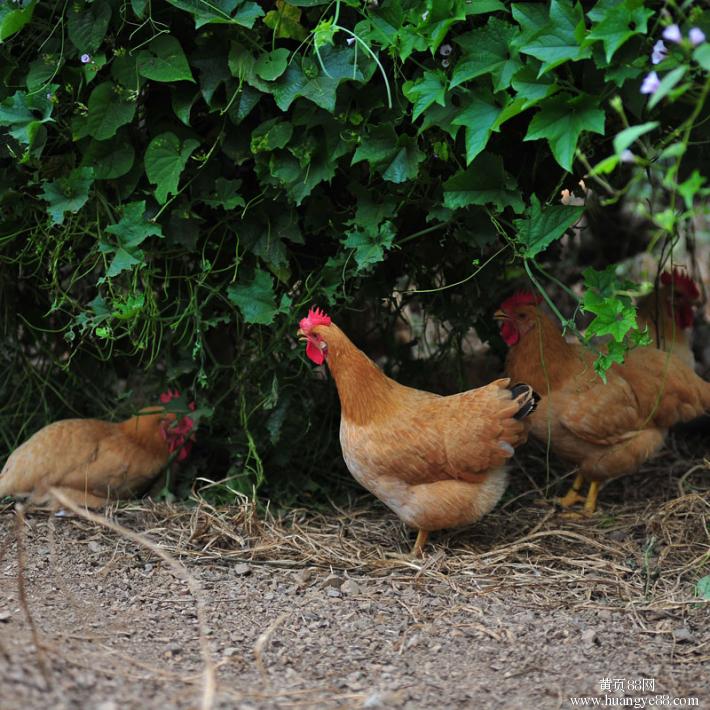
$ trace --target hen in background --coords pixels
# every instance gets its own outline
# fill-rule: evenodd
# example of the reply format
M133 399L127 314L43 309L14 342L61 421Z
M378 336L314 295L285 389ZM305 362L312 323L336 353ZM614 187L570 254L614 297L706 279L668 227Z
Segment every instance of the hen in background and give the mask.
M637 305L639 329L648 326L652 343L660 349L674 354L692 369L696 365L692 349L693 325L696 307L701 304L700 291L697 285L687 273L675 268L672 272L664 271L660 276L658 289L640 299Z
M29 496L31 503L56 507L49 489L56 488L78 505L85 507L101 507L112 501L132 497L144 491L170 460L171 455L181 462L188 456L194 439L192 417L183 415L178 421L176 413L163 406L145 407L136 415L122 422L116 423L93 419L70 419L54 422L38 431L11 454L0 474L0 496ZM177 391L169 390L160 396L161 406L180 396ZM195 404L191 403L188 408L194 410Z
M430 531L468 525L478 520L493 508L503 494L507 480L506 465L517 447L527 439L527 424L523 421L535 408L538 397L528 384L510 386L510 379L499 379L484 387L445 397L401 385L387 376L321 311L312 308L299 325L298 336L306 342L306 354L317 366L326 363L336 383L341 405L340 439L345 462L353 477L418 532L413 554L421 555Z
M561 458L576 465L579 471L571 490L559 502L564 508L585 500L584 513L590 515L595 511L600 484L610 479L633 473L663 446L668 428L679 422L692 420L710 409L710 383L703 380L677 357L653 347L637 348L629 352L623 365L613 365L607 374L608 382L604 384L593 369L594 354L579 344L566 342L558 325L538 308L539 299L531 293L521 292L505 300L494 316L500 321L501 334L509 348L506 364L507 375L525 381L542 394L538 409L531 419L531 434L543 442L548 442L552 450ZM585 481L591 483L586 499L579 493Z

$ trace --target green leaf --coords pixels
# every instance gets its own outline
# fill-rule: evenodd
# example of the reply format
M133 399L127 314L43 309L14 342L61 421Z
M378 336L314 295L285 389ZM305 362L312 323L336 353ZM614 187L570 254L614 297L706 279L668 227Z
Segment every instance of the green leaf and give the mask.
M68 11L67 32L72 43L80 53L91 53L99 48L106 34L112 14L110 5L104 0L96 0L90 4L78 3L70 3Z
M700 174L699 170L693 170L689 178L679 185L677 189L683 199L687 209L692 210L694 206L696 196L701 193L702 186L706 181L706 177Z
M647 31L647 21L654 14L653 10L644 8L642 0L625 0L610 7L606 7L599 13L604 16L587 34L587 40L598 40L603 42L607 62L610 62L613 56L619 48L636 34L646 35ZM596 8L605 4L601 1Z
M693 58L701 67L707 71L710 71L710 42L704 42L695 49L693 53Z
M605 112L599 107L597 97L584 94L574 97L567 94L559 94L545 100L541 105L541 110L532 118L524 141L547 139L556 161L566 170L571 172L573 159L580 134L585 131L604 135Z
M371 127L368 134L360 143L355 151L351 161L351 166L365 159L370 165L375 166L391 158L396 150L397 146L397 135L391 124L385 124L377 126Z
M402 91L409 101L414 104L412 116L413 121L417 119L419 115L434 103L444 106L446 89L445 84L445 76L440 72L425 71L422 76L416 81L408 81L403 84Z
M406 135L399 137L398 146L396 153L383 172L383 179L398 184L409 180L413 180L417 177L419 164L426 158L425 154L419 150L416 139Z
M194 81L191 70L184 52L178 40L170 35L162 34L154 38L148 45L147 49L137 53L137 68L140 75L159 82L170 82L183 80Z
M444 206L451 209L458 209L474 205L494 204L500 211L509 206L517 213L522 212L524 208L515 180L505 172L502 160L499 156L484 152L477 157L466 170L457 173L444 183Z
M18 32L30 22L38 0L32 0L24 5L22 8L14 7L7 2L0 10L0 43L1 43Z
M139 247L151 236L163 237L162 230L159 224L145 220L146 206L145 201L135 201L124 204L122 217L119 222L106 227L105 232L117 236L117 246L101 240L99 247L101 252L107 254L113 254L113 258L106 272L108 278L114 278L124 271L133 269L135 265L142 265L146 262L144 253Z
M305 98L331 113L335 112L336 90L341 82L347 80L364 81L366 77L358 64L355 63L356 55L352 47L337 48L325 47L320 50L320 56L327 73L323 73L321 69L307 57L292 60L283 75L263 89L272 93L277 104L282 111L288 110L294 100L299 96ZM361 50L360 57L364 54Z
M457 37L454 41L463 48L463 55L455 66L451 80L451 89L476 77L487 74L491 75L495 91L503 90L509 86L511 78L522 66L516 51L511 52L511 41L516 35L516 29L512 24L490 16L486 26Z
M615 153L618 157L635 142L638 138L659 126L659 121L653 121L630 127L625 129L615 136L613 143Z
M208 24L234 24L243 26L251 29L256 19L264 15L264 12L259 5L254 2L238 0L211 0L207 2L203 0L166 0L172 5L193 15L196 29Z
M85 133L98 140L105 140L115 135L119 127L132 122L136 108L136 103L132 101L125 101L117 92L117 87L111 82L105 82L95 87L89 98L88 105L88 113L85 125Z
M596 316L586 329L585 337L590 338L594 336L601 337L609 334L616 342L621 343L629 331L637 327L635 306L616 298L604 298L592 290L586 290L582 302L582 311L594 313Z
M585 32L585 28L583 12L579 3L573 3L569 0L552 0L550 5L549 22L545 29L533 36L525 46L521 47L520 51L530 55L541 61L542 64L538 74L539 76L568 61L576 61L591 56L591 49L581 47Z
M396 234L395 229L391 221L387 220L382 223L374 234L370 231L356 229L346 233L346 238L343 243L345 247L353 249L358 271L363 271L384 259L385 252L391 248Z
M107 226L105 231L118 237L119 245L128 250L133 250L140 246L148 237L153 236L163 237L161 226L157 223L149 221L145 218L146 208L146 201L134 201L124 204L121 220L117 223Z
M239 308L246 323L269 325L273 322L274 317L278 311L276 303L272 277L262 269L256 269L253 279L248 283L241 283L229 286L227 293L229 300Z
M293 126L290 122L283 121L278 118L274 118L261 124L252 132L251 136L250 149L253 154L269 151L285 147L291 138L293 133Z
M524 101L520 108L521 112L537 104L544 99L553 94L559 89L558 85L550 76L536 77L537 72L532 67L528 65L518 72L512 79L511 84L516 93L516 99L523 99Z
M101 180L114 179L122 176L129 172L134 163L135 153L133 146L127 139L116 136L115 138L105 141L91 140L84 154L81 165L93 168L95 180Z
M76 213L88 201L89 191L93 183L93 169L86 167L74 168L68 175L49 182L44 183L41 197L48 203L47 210L54 224L62 224L66 212Z
M681 65L664 76L657 89L651 97L648 103L648 108L651 109L655 107L662 99L670 93L670 92L683 77L688 70L688 66L684 65Z
M289 50L281 48L262 55L256 61L254 65L254 72L261 78L267 81L273 81L283 74L287 67L289 55Z
M524 217L514 221L517 232L517 242L524 247L523 256L527 258L533 258L545 250L550 244L558 239L574 224L580 219L584 211L584 207L580 207L564 205L554 205L546 206L544 210L535 194L531 198L531 204Z
M300 40L304 40L307 35L306 29L300 24L301 10L288 3L283 0L276 0L277 10L272 10L267 13L263 21L266 26L275 31L275 36L279 38L286 38Z
M29 94L19 91L0 102L0 126L7 126L9 134L21 143L31 147L35 144L40 126L44 123L52 121L51 115L54 104L41 93ZM53 85L48 93L52 93L57 87Z
M459 114L452 122L455 125L465 126L466 163L468 166L485 148L497 119L502 110L491 100L485 100L472 95L467 104L463 106Z
M191 154L199 145L198 140L188 139L182 143L173 132L165 132L154 138L147 147L145 154L145 166L146 174L151 183L156 185L155 193L156 199L163 204L167 199L168 195L177 193L179 178L186 165Z
M220 207L228 211L232 210L238 207L244 207L245 203L244 199L239 192L242 182L241 180L231 180L223 178L219 178L215 181L214 188L209 194L207 198L202 199L203 203L209 206L216 207Z

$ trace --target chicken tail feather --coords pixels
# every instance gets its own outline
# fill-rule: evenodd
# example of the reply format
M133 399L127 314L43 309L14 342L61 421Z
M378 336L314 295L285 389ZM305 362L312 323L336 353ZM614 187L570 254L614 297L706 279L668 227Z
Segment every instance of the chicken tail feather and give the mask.
M518 383L510 387L513 399L517 399L521 405L517 412L513 415L514 419L519 420L523 419L534 412L541 397L534 391L530 385L523 383Z

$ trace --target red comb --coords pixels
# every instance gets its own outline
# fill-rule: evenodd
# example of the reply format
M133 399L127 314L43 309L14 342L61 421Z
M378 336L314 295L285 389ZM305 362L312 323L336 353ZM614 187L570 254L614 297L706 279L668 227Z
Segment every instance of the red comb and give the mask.
M522 290L515 293L502 302L500 309L506 312L514 309L520 306L529 305L537 305L541 303L543 299L540 295L527 291L522 291Z
M673 272L665 271L661 274L661 283L667 286L672 285L685 295L689 300L698 300L700 297L700 291L697 285L694 281L687 273L676 267Z
M307 333L316 326L321 325L331 325L331 318L317 307L314 307L309 310L307 317L302 319L299 324L300 329Z

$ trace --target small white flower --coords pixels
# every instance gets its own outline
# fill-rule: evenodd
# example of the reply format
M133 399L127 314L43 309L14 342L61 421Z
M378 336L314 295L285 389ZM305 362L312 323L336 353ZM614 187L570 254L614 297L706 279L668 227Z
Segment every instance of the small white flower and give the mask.
M657 65L667 57L668 51L663 41L664 40L659 40L654 44L651 58L652 64Z
M81 55L80 59L81 63L86 64L90 62L91 60L91 56L87 53Z
M678 43L682 40L682 35L679 28L677 24L672 24L665 28L662 34L663 38L671 42Z
M631 150L625 149L622 153L620 157L621 163L634 163L636 157Z
M658 88L660 84L659 78L656 72L654 71L648 74L643 80L642 85L640 89L640 93L645 94L651 94L655 93Z
M694 27L690 29L688 37L690 41L693 46L697 46L705 41L706 37L703 31L700 28Z
M356 40L356 38L352 37L346 39L346 44L350 46L352 46Z
M429 15L429 10L426 10L421 16L423 21L426 21Z
M439 53L444 57L448 57L452 52L452 46L449 44L442 44L439 49Z

